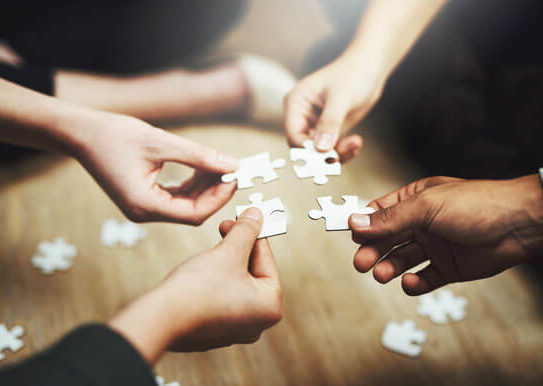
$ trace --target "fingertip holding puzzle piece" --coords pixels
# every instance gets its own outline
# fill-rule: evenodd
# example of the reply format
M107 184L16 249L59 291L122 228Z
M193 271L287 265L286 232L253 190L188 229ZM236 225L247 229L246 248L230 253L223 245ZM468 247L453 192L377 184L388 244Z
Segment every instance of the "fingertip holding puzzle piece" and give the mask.
M248 205L236 206L236 214L238 218L243 212L249 208L254 207L258 208L262 212L263 218L263 222L261 230L258 236L259 239L286 233L287 229L287 220L284 205L278 197L263 202L264 195L259 192L254 192L249 198L251 204Z
M294 165L293 168L297 177L301 179L313 177L313 182L319 185L326 184L329 180L328 175L341 175L341 166L337 152L333 150L326 152L320 152L316 150L313 141L307 139L303 144L303 148L290 148L290 160L294 162L297 161L305 161L305 165ZM334 162L327 162L331 160Z
M299 179L303 179L313 177L314 183L321 185L325 184L329 181L328 175L341 175L341 166L337 152L333 150L326 152L320 152L316 150L312 140L306 140L303 145L303 148L290 148L290 160L294 162L297 161L305 161L305 165L293 165L293 169L296 175ZM221 181L225 183L230 183L237 179L237 185L238 189L244 189L254 187L253 179L258 177L263 178L263 182L267 183L275 180L279 177L274 169L284 168L286 164L285 159L279 158L272 161L269 151L240 159L240 165L236 172L225 174L221 177ZM329 160L335 161L330 163Z
M344 201L344 205L337 205L332 202L332 196L317 197L317 202L321 208L320 210L314 209L310 210L308 214L311 219L316 220L323 218L325 219L325 227L327 231L344 230L349 229L348 221L351 214L371 214L376 211L372 208L367 206L367 202L361 203L358 196L348 195L341 195Z
M274 169L282 168L286 165L286 161L281 158L271 161L270 152L266 152L247 157L239 160L240 166L236 172L223 175L221 178L222 182L229 183L237 179L237 185L238 189L245 189L255 186L251 179L259 177L263 178L263 182L266 183L270 182L278 178L278 176Z

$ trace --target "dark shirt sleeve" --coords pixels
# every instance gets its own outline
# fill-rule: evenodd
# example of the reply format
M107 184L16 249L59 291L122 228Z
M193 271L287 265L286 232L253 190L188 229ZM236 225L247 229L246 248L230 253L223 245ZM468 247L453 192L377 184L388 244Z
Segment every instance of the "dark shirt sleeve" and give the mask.
M0 370L0 385L5 386L65 386L72 386L76 385L91 386L156 386L153 374L141 355L134 349L132 345L121 336L104 325L95 324L81 327L70 333L54 346L18 364Z
M0 78L4 79L36 91L49 95L54 95L54 91L53 70L51 69L37 67L28 65L24 65L21 67L15 67L4 63L0 63Z

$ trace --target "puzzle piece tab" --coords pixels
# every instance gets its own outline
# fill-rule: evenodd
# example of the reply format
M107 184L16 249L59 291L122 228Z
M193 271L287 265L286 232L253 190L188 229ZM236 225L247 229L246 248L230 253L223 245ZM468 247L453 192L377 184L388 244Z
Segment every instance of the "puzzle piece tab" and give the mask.
M317 200L322 210L313 209L308 212L309 218L316 220L321 218L325 218L326 224L326 230L345 230L349 229L348 222L349 216L354 213L361 214L371 214L376 211L372 208L366 206L368 202L361 203L357 196L346 195L342 195L342 199L346 202L342 205L337 205L332 202L332 197L330 196L318 197Z
M223 182L228 183L237 179L237 185L238 189L243 189L253 187L254 183L252 182L253 178L262 177L264 183L270 182L278 178L278 176L274 169L285 167L286 161L281 158L271 161L270 154L269 152L263 153L240 159L240 166L236 172L223 175L221 179Z
M426 334L424 331L416 329L415 323L413 321L406 319L400 323L394 322L389 322L386 326L381 338L381 342L384 347L394 352L411 357L415 357L421 354L422 349L422 345L426 340Z
M251 207L256 207L263 213L263 223L261 231L258 237L259 239L286 233L287 229L287 221L284 206L279 198L274 198L267 201L263 201L263 194L258 192L252 194L249 198L252 204L250 205L236 206L236 214L238 217L247 209Z
M15 326L9 330L7 328L5 324L0 324L0 361L5 360L5 355L1 352L9 349L13 354L22 348L24 344L19 338L24 334L24 329L20 326Z
M127 247L132 247L146 236L146 230L139 225L129 221L121 222L114 219L104 221L101 232L101 243L105 246L112 247L118 244Z
M53 242L42 242L38 244L37 253L32 257L31 262L35 267L40 269L42 273L48 275L53 273L56 271L65 271L69 269L73 263L73 259L77 256L77 247L66 242L64 238L60 237Z
M302 160L306 162L303 166L297 165L293 166L295 173L299 179L313 177L314 183L321 185L326 184L329 180L327 176L330 175L341 175L341 166L337 152L333 150L326 152L320 152L315 149L313 141L307 139L303 144L304 148L290 148L290 161L297 161ZM338 161L329 164L326 159L333 159Z
M420 296L417 311L421 316L428 316L435 324L446 324L449 320L458 321L464 318L466 314L465 309L467 305L467 299L463 297L455 297L451 290L441 290L436 293L431 293Z

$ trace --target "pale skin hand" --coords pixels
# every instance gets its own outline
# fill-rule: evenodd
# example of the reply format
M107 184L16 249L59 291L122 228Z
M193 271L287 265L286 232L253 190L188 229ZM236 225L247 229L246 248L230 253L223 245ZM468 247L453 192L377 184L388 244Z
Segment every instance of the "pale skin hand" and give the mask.
M510 267L526 262L534 255L543 251L543 191L538 176L531 175L511 180L496 181L464 180L448 177L433 177L415 182L370 203L371 207L379 211L371 215L352 215L349 222L353 235L353 240L361 245L354 257L354 266L362 273L372 269L376 280L384 284L402 274L402 286L407 295L420 295L450 283L480 279L495 275ZM417 273L404 273L408 270L428 260L430 264ZM394 249L384 259L380 261L393 247L410 241L407 245Z
M335 148L343 163L356 156L362 145L362 138L358 135L342 136L362 120L378 101L388 78L439 10L447 0L372 0L362 18L358 30L351 44L340 57L330 64L301 80L285 99L285 124L288 141L293 146L301 146L305 139L314 139L316 148L321 151L327 151Z
M167 221L195 225L200 224L225 204L234 194L236 184L221 184L219 174L234 171L238 166L238 160L201 144L184 139L131 117L88 109L39 94L0 79L0 140L21 145L57 151L74 156L90 173L129 219L135 221ZM155 182L165 162L175 162L194 168L194 176L177 188L164 189Z
M256 342L263 331L279 322L282 316L281 292L278 272L267 239L256 240L262 225L262 215L257 208L249 208L236 223L227 220L219 227L224 239L214 248L203 252L183 262L156 288L136 301L113 317L109 325L127 338L140 352L151 365L155 364L166 349L183 352L200 351L237 344L244 344Z

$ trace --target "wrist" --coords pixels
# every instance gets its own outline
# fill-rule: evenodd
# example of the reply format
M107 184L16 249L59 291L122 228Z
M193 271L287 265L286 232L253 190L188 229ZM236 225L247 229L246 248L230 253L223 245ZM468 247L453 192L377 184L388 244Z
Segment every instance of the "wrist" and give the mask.
M355 74L361 74L367 79L372 79L372 83L383 86L386 82L392 71L385 56L386 55L380 55L374 52L371 52L363 48L357 47L353 48L349 48L339 57L335 60L348 69L348 73Z
M158 289L155 289L150 292L142 296L116 314L108 322L109 327L115 330L128 340L139 352L149 365L153 366L160 358L167 349L174 336L174 330L172 326L173 320L168 316L171 312L169 305L162 292Z
M516 221L514 228L515 235L525 250L529 257L539 257L543 256L543 187L539 175L535 174L518 178L511 180L512 185L517 193L513 195L513 200L517 201L518 207Z

